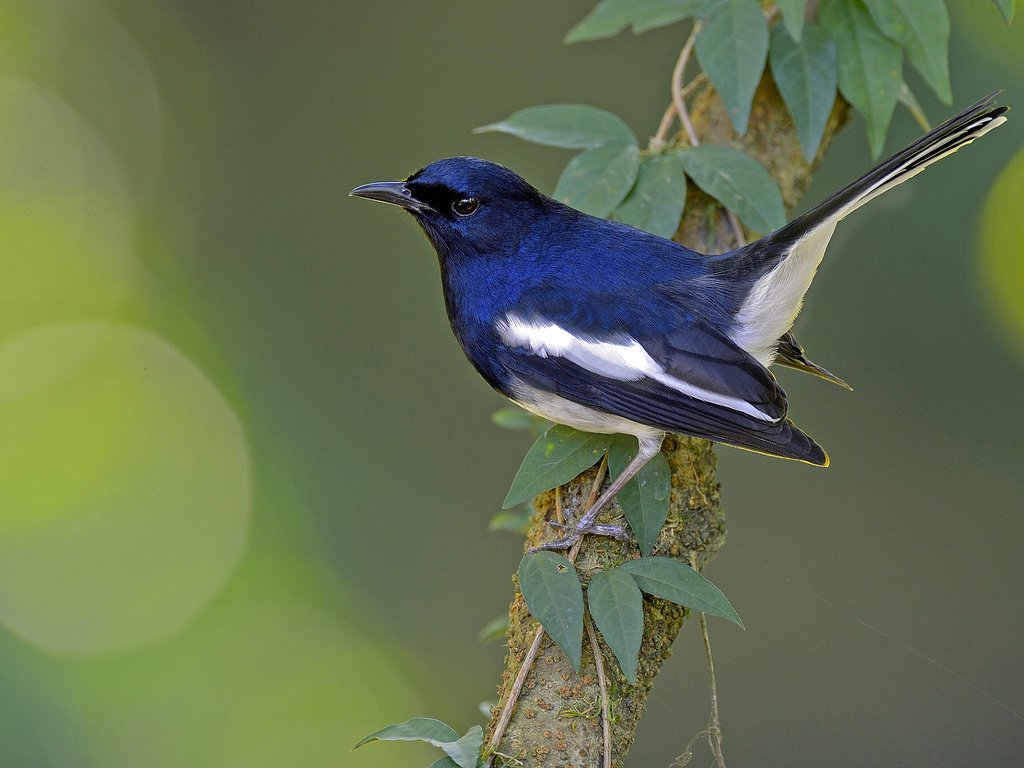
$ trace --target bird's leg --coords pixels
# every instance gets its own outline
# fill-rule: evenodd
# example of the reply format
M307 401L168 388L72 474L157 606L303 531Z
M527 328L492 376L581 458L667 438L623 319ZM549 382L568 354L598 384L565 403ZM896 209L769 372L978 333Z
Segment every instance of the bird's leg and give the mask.
M529 552L545 549L564 549L575 543L585 533L597 533L596 527L610 530L614 526L595 526L595 522L599 514L605 509L621 490L660 450L665 434L660 432L638 437L638 453L584 515L576 523L571 534L561 539L532 548ZM599 531L607 535L606 531Z

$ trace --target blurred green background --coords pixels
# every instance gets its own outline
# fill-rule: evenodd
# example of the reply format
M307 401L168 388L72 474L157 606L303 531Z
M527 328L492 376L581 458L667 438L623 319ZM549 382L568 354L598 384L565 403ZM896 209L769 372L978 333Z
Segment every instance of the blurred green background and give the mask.
M482 719L476 703L494 696L503 650L476 642L475 631L506 607L521 547L515 537L485 530L530 439L492 427L488 415L502 403L474 374L449 335L430 246L400 212L345 198L356 183L400 177L438 157L470 153L508 164L549 192L568 155L469 130L532 104L582 101L619 112L642 137L655 131L685 27L566 48L560 39L593 2L262 2L179 0L3 0L0 20L0 766L427 766L434 753L407 744L348 750L364 733L418 713L440 717L461 730ZM721 448L721 479L731 538L709 573L731 598L749 628L712 624L727 758L739 765L1020 765L1024 746L1024 707L1024 609L1020 573L1024 535L1024 122L1016 111L1007 126L842 224L797 327L815 358L853 383L853 394L783 371L795 418L829 449L834 465L824 472ZM951 62L957 107L1003 87L1005 104L1024 106L1024 18L1007 28L990 2L955 0ZM629 765L666 767L707 719L707 688L698 637L688 626L655 689ZM856 118L830 151L806 200L818 201L869 166L862 124ZM907 113L897 113L888 148L894 150L920 133ZM951 114L908 74L934 122Z

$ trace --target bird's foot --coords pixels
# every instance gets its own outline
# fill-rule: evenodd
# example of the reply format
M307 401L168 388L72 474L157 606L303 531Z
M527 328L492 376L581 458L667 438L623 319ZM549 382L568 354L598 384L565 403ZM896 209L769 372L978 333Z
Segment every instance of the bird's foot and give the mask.
M563 538L528 549L527 554L543 550L567 549L574 545L586 534L610 536L623 541L629 541L632 537L624 528L617 526L596 524L597 517L616 496L625 484L659 451L664 437L664 432L638 436L638 453L612 482L604 492L577 521L564 524L548 523L554 527L569 531Z
M615 525L592 524L587 526L569 525L549 521L548 525L570 532L560 539L533 547L526 551L528 555L543 550L557 550L570 548L586 534L610 537L622 541L631 541L631 535L624 527Z

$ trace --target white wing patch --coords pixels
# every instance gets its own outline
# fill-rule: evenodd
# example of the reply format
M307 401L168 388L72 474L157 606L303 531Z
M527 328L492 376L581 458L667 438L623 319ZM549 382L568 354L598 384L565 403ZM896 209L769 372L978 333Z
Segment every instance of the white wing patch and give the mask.
M686 382L667 373L636 340L627 336L620 341L606 341L578 337L554 323L546 321L528 321L510 313L497 322L495 327L503 342L511 347L523 348L540 357L561 357L603 377L621 381L637 381L644 378L649 378L690 397L727 408L773 424L778 421L745 400L714 392Z

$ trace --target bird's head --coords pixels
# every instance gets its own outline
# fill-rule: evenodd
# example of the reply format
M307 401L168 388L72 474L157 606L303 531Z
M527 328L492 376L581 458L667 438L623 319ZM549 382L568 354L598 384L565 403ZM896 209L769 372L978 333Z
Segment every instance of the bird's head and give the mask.
M351 190L350 195L392 204L406 209L424 229L443 261L452 256L498 253L514 247L544 207L545 198L522 178L501 165L472 157L456 157L435 161L402 181L377 182L363 185Z

